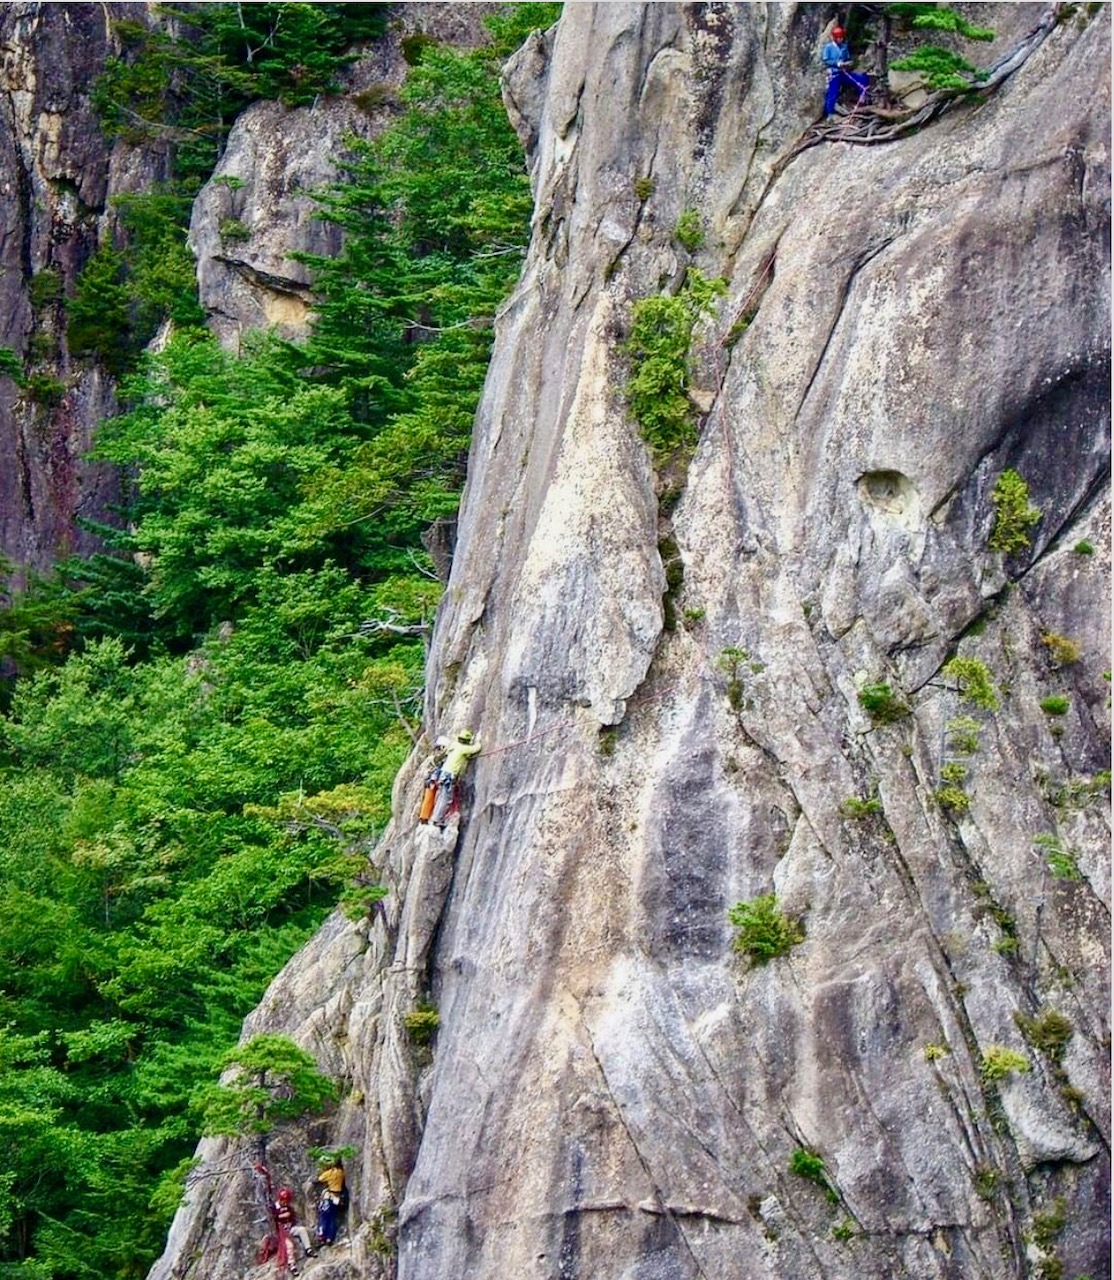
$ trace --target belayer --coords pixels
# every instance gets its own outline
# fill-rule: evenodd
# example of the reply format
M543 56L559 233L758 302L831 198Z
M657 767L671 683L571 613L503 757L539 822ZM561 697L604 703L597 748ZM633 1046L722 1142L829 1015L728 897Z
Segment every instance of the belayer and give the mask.
M338 1156L326 1161L316 1180L322 1187L317 1206L317 1240L319 1244L332 1245L335 1241L342 1216L347 1206L348 1195L342 1161Z
M829 42L824 45L821 54L821 59L829 74L823 114L826 119L834 113L843 85L851 85L857 92L857 105L864 101L871 81L868 75L851 71L852 59L844 27L836 26L831 29Z

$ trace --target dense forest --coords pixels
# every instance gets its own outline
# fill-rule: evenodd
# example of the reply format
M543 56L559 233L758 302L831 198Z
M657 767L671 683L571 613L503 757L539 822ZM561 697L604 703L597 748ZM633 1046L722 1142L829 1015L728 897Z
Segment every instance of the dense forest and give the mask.
M339 258L313 261L318 304L312 336L301 345L266 335L234 358L205 330L185 237L191 200L212 171L236 112L260 97L295 105L336 90L336 76L356 47L383 30L381 6L332 4L197 5L163 9L156 28L121 25L122 53L93 89L105 130L139 143L160 119L182 126L174 179L163 188L121 201L123 238L102 245L67 303L69 349L118 376L123 413L101 426L94 453L127 475L128 503L101 533L105 550L12 593L0 615L4 718L0 719L0 893L0 1277L141 1277L157 1254L207 1114L219 1065L268 981L339 901L359 912L375 894L366 856L388 815L391 779L420 729L424 644L442 588L420 535L455 510L496 308L519 273L531 209L523 155L500 102L498 67L529 30L555 20L557 4L507 5L482 49L464 54L421 39L406 46L410 72L382 135L350 147L342 181L320 195L320 214L347 232ZM173 333L156 354L147 344L169 319Z

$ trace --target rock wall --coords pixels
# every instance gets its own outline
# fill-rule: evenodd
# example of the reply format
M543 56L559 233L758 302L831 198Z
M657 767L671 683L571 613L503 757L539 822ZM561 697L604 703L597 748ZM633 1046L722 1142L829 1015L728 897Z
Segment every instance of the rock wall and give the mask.
M53 395L21 391L10 378L0 377L0 551L20 566L45 569L62 554L93 550L97 541L77 524L77 516L101 520L118 496L118 482L111 470L85 461L95 424L115 410L114 382L88 361L72 361L66 351L64 300L111 218L108 202L113 194L142 189L165 176L165 154L160 146L128 147L105 140L89 99L93 83L114 50L112 19L138 19L146 13L145 4L98 5L10 3L0 13L0 346L15 352L29 373L58 382Z
M1078 6L1045 23L1029 57L995 93L898 142L865 148L831 140L786 159L817 111L822 85L812 63L825 5L579 4L508 69L506 99L532 157L538 207L522 283L504 309L474 441L456 553L429 663L427 735L472 725L484 741L461 822L443 834L413 824L424 771L417 753L398 775L394 819L374 858L390 897L364 922L336 916L278 978L244 1029L290 1031L349 1089L335 1117L275 1139L268 1159L287 1181L311 1185L306 1143L352 1144L350 1233L307 1276L801 1279L902 1275L922 1280L1109 1275L1109 504L1109 10ZM727 294L696 336L692 394L701 434L691 462L656 470L622 397L632 301L678 287L689 264L727 281ZM249 1272L254 1246L245 1151L212 1140L151 1279L223 1280ZM774 892L805 938L763 966L734 950L730 906ZM1008 467L1023 474L1040 517L1029 548L1008 558L988 549L995 479ZM1000 699L996 711L972 706L943 667L954 654L984 662ZM1041 5L996 5L988 15L1004 54L1047 16ZM432 1055L411 1043L402 1019L426 995L441 1013ZM706 243L690 254L673 233L685 210L699 213ZM884 682L900 715L872 718L857 695ZM947 779L961 778L967 807L936 798ZM1066 715L1041 709L1050 694L1067 696Z

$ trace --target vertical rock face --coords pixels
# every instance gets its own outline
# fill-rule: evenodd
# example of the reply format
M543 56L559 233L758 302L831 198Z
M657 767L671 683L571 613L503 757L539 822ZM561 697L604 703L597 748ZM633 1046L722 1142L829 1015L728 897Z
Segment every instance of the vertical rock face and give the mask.
M95 424L114 410L113 383L88 362L71 361L65 349L64 298L95 248L111 194L140 189L163 176L164 159L158 148L115 147L104 138L90 103L90 91L113 47L109 19L139 18L147 11L143 4L94 5L13 3L0 12L0 346L14 351L29 372L40 376L39 390L21 391L10 378L0 378L0 545L0 552L21 565L43 568L67 552L91 549L95 541L76 524L76 517L102 518L118 492L111 472L84 461Z
M786 158L819 106L813 52L825 13L808 5L573 4L553 31L532 39L508 71L507 102L533 157L537 210L526 272L504 312L477 426L453 569L430 658L428 734L472 726L483 741L462 823L445 834L413 826L423 769L416 755L396 782L396 817L375 857L390 894L379 915L357 924L337 916L277 980L246 1029L292 1032L351 1090L328 1126L276 1140L270 1158L292 1180L311 1176L304 1143L353 1144L351 1237L316 1272L416 1280L501 1277L989 1277L1108 1275L1109 742L1109 11L1081 8L1043 27L1028 58L985 103L958 108L916 136L871 148L828 142ZM692 460L659 477L622 397L632 300L679 288L687 265L727 280L727 293L695 338L692 379L701 432ZM251 1260L242 1151L210 1141L204 1171L179 1213L155 1277L240 1277ZM804 938L763 965L734 950L728 909L772 893ZM1008 557L988 549L996 479L1014 469L1041 513L1030 546ZM998 5L992 16L1003 55L1046 16L1040 6ZM441 1013L431 1062L411 1044L402 1019L427 994ZM998 705L974 705L946 664L957 655L985 665ZM673 233L686 209L699 214L705 245L690 254Z

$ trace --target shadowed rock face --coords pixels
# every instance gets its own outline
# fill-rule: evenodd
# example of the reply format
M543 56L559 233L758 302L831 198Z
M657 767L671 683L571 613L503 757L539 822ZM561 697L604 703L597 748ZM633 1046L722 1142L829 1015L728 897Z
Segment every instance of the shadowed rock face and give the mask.
M95 549L96 539L77 525L76 516L102 520L119 494L114 472L85 461L94 426L115 409L114 383L89 362L71 361L66 351L64 300L97 245L99 228L113 217L107 213L109 196L146 187L164 175L162 148L114 146L104 138L90 103L91 88L113 50L109 19L138 19L145 13L145 5L40 4L12 3L0 11L0 345L17 353L28 372L59 380L57 401L22 394L10 378L0 379L0 552L19 564L44 569L62 554Z
M390 894L380 915L356 925L337 916L277 980L246 1028L290 1030L353 1089L326 1132L330 1144L354 1144L352 1238L318 1272L415 1280L519 1276L620 1278L1023 1277L1055 1254L1067 1275L1107 1276L1109 829L1104 785L1109 727L1108 10L1057 24L994 95L900 142L867 148L827 142L779 164L819 108L812 52L825 14L809 6L575 4L508 69L507 102L533 158L537 211L523 282L505 307L476 432L452 571L428 669L428 735L472 725L484 741L461 826L442 836L413 824L424 771L416 754L396 782L396 817L375 857ZM728 293L694 342L693 394L704 412L692 462L660 479L622 400L632 300L678 286L689 262L728 281ZM239 1277L250 1258L235 1173L197 1183L152 1277ZM762 966L733 951L729 907L768 893L804 926L804 941ZM1042 513L1029 549L1008 559L987 549L996 477L1016 468ZM984 662L1001 699L995 712L971 706L942 667L955 653ZM401 1018L427 992L442 1017L431 1065L410 1046ZM1074 1027L1060 1063L1025 1037L1020 1023L1054 1008ZM1002 54L1041 19L1041 7L994 8ZM864 683L888 683L907 715L873 721L857 698ZM280 1137L270 1159L297 1179L317 1130ZM1080 879L1056 878L1035 838L1053 833L1075 855ZM667 630L661 543L673 539L684 567ZM690 256L672 234L684 209L699 212L706 246ZM935 799L946 766L966 766L964 811ZM1032 1244L1034 1219L1061 1196L1065 1226ZM800 1148L822 1156L826 1187L790 1171ZM244 1165L235 1146L203 1144L209 1171ZM997 1045L1025 1054L1030 1070L993 1075ZM1048 635L1073 638L1081 658L1056 668ZM1068 714L1050 718L1039 705L1053 691L1070 696Z

